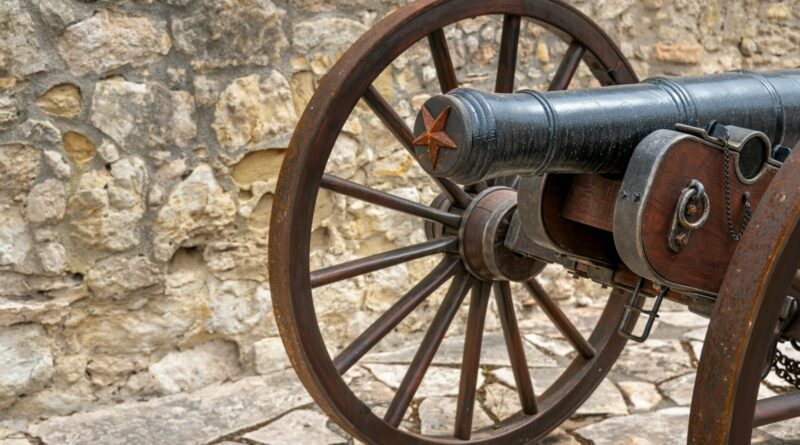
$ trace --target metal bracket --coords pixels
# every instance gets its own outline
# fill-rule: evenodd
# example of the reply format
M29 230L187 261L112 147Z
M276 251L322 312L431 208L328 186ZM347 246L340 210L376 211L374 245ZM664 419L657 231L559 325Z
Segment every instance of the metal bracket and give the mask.
M638 306L637 301L641 294L641 289L645 280L639 277L636 287L631 295L631 297L625 307L622 318L618 327L618 334L627 339L641 343L647 340L649 336L655 320L659 317L658 313L662 302L669 288L662 286L651 309L646 311L643 306ZM637 336L632 333L635 325L628 327L632 313L638 313L647 315L648 317L645 327L641 335Z
M691 232L700 228L705 224L708 219L710 212L710 203L709 198L705 191L704 185L696 179L692 179L688 187L684 188L679 198L674 215L668 241L670 249L679 254L688 243ZM697 215L698 211L698 202L702 201L702 212L696 221L689 221L688 217Z

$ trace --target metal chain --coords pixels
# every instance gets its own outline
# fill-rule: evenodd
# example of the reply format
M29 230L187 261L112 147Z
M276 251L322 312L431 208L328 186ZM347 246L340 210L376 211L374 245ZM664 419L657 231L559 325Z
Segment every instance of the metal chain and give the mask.
M773 362L773 367L776 374L782 379L796 388L800 390L800 362L791 358L784 354L776 347ZM790 341L795 350L800 350L800 346L794 341Z
M724 176L726 216L727 225L729 237L733 240L740 241L752 216L751 205L749 199L749 191L743 195L744 209L744 213L741 226L737 234L734 230L732 216L730 168L730 163L731 157L728 137L726 136L723 141L724 143L724 166L725 172Z

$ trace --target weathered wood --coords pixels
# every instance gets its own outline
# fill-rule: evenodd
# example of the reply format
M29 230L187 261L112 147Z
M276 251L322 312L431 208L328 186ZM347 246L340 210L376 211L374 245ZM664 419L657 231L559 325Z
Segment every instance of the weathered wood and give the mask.
M646 202L642 223L642 238L644 250L651 267L663 277L672 282L714 293L718 292L738 243L729 237L725 208L724 175L724 155L722 151L700 143L684 140L667 152L652 183L650 193L652 198ZM668 239L677 202L682 191L694 178L704 185L711 204L709 218L702 228L692 232L687 246L679 254L669 249ZM752 208L756 208L775 174L774 170L767 171L763 179L752 185L747 185L739 181L731 161L729 174L731 179L732 221L737 230L743 220L744 209L741 196L749 191ZM687 162L690 158L692 167L687 169Z
M614 208L621 184L620 181L609 179L599 175L576 175L572 181L562 212L562 216L567 219L610 232L613 230Z
M541 209L545 228L549 236L561 249L581 257L590 258L613 265L618 261L612 233L606 230L597 228L566 218L563 213L564 206L568 198L575 175L548 175L546 181L542 195Z

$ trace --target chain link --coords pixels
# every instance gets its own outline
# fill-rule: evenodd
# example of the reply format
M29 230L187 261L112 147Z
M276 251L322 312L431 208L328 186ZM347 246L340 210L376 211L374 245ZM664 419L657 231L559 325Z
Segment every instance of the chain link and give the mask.
M725 204L726 208L726 219L729 237L733 240L740 241L752 216L751 205L748 192L743 195L744 211L743 219L738 233L734 230L732 216L730 166L731 157L728 137L726 136L723 141L724 143L724 170L725 168L724 180L725 196L726 200Z
M776 347L773 362L773 368L777 376L798 389L800 389L800 362L791 358L784 354ZM800 351L800 346L794 341L790 341L794 349Z

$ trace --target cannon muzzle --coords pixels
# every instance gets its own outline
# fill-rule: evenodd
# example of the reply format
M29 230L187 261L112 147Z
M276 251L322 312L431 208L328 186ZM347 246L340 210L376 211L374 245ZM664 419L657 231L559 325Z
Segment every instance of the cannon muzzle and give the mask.
M673 129L677 123L703 127L713 121L764 132L776 144L794 147L800 139L800 69L760 73L742 71L694 78L651 78L639 84L580 90L551 92L521 91L511 94L497 94L462 88L428 99L418 116L414 130L416 155L425 169L435 176L446 177L465 185L504 175L535 175L547 173L623 173L636 145L646 136L657 129Z

